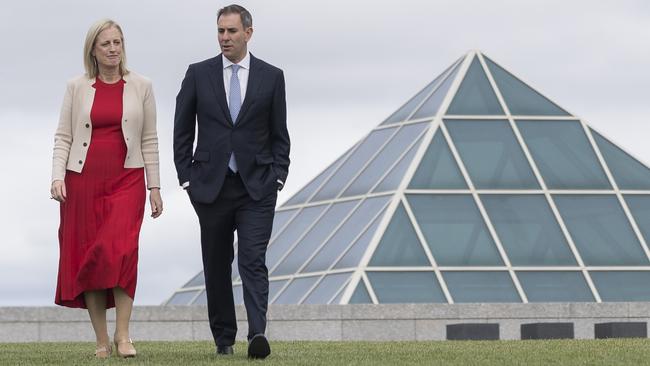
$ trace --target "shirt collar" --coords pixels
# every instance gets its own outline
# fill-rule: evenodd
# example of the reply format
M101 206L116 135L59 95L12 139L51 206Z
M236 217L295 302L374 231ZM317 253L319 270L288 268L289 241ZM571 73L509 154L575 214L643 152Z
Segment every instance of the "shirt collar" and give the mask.
M250 67L250 53L248 50L245 56L237 65L245 69L249 69ZM234 64L228 58L223 55L222 56L223 64L223 68L225 69L229 67Z

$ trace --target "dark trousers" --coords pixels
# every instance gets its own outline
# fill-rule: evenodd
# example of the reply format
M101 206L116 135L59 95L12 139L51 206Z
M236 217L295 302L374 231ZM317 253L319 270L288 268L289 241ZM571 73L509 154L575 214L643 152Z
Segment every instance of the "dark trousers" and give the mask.
M258 201L252 200L248 194L239 175L227 175L224 184L216 201L210 204L192 203L200 221L202 255L206 287L209 321L216 345L234 345L237 328L232 288L232 272L231 265L234 257L233 242L235 229L238 237L238 260L239 272L243 285L243 294L248 320L248 339L259 333L265 333L268 302L268 270L265 264L266 250L271 234L277 196L277 191Z

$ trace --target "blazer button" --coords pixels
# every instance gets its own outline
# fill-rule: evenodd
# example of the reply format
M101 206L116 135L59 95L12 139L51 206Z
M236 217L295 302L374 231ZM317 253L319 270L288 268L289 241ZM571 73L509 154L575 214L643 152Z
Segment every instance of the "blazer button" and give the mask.
M90 126L89 122L88 124L87 122L85 125L86 128L89 128Z
M126 140L129 141L129 138L127 136Z
M78 163L81 164L84 162L81 160L79 160Z
M84 148L85 147L88 145L85 141L83 144Z

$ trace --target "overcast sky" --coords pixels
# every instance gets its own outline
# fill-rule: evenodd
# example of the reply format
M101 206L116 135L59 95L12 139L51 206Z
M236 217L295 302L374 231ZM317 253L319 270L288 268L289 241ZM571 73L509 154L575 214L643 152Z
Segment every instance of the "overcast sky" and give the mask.
M453 62L469 50L477 48L646 163L650 161L650 3L646 1L521 0L373 1L330 0L326 1L241 1L252 12L255 32L249 48L253 54L285 70L287 86L288 124L292 140L290 175L278 199L280 204ZM159 304L201 269L199 231L195 214L176 181L171 152L174 100L187 65L218 54L215 13L226 2L197 0L91 1L12 0L0 4L0 28L2 36L0 68L0 158L4 174L0 183L0 305L53 305L58 261L58 205L49 199L52 145L66 80L83 72L82 49L87 28L99 18L109 17L121 24L125 33L129 68L152 79L157 100L164 215L156 221L145 215L140 242L140 262L136 304Z

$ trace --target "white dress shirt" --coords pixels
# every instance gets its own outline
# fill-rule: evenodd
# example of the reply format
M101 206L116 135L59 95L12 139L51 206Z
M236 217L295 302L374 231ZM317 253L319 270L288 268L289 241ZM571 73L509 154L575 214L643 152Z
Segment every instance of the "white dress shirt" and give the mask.
M240 66L238 73L238 77L240 82L241 94L241 104L243 104L246 94L249 73L250 67L250 54L247 50L246 56L236 65ZM229 59L222 55L223 63L223 76L224 86L226 94L226 100L229 106L230 98L230 83L232 75L232 67L231 67L234 63L229 60Z

